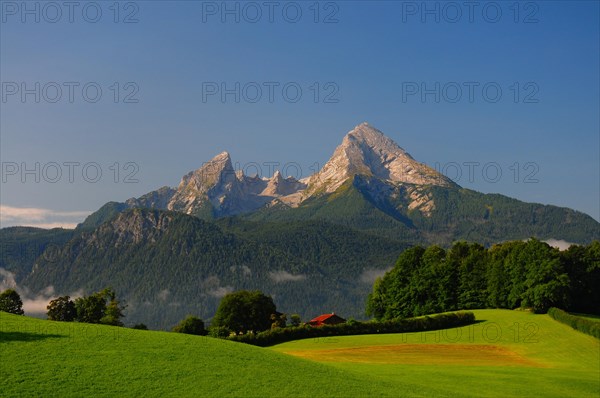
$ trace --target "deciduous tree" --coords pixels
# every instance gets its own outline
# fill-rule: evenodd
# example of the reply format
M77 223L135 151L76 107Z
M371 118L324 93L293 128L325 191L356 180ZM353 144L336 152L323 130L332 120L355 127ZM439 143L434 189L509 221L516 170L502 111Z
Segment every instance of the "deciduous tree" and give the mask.
M18 315L24 315L23 304L19 294L13 289L8 289L1 293L0 294L0 311L2 311Z
M243 290L228 294L222 299L211 324L214 326L225 326L236 332L259 331L270 329L271 325L271 314L276 313L276 307L271 297L265 295L259 291L247 291Z
M199 317L189 315L184 319L177 325L172 329L173 332L189 334L196 335L206 335L207 333L204 327L204 322Z
M290 317L290 320L291 326L296 327L300 326L301 322L301 318L300 315L296 314L292 314Z
M62 296L50 301L47 307L47 315L49 320L58 321L70 322L75 320L77 313L74 302L70 298L69 296Z

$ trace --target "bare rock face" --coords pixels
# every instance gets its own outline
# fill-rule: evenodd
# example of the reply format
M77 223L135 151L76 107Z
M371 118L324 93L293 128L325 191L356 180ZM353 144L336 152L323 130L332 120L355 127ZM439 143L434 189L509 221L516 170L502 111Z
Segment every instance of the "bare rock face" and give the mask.
M391 183L405 183L421 185L454 186L453 182L442 174L427 166L415 160L403 149L381 132L366 123L362 123L349 132L344 138L341 145L337 147L331 158L319 172L310 177L307 181L308 187L305 193L306 198L315 194L335 192L344 182L355 175L372 176Z
M131 244L137 244L144 241L153 242L157 240L168 228L173 218L173 214L151 211L147 211L138 209L127 215L122 214L108 224L101 226L99 231L95 231L90 238L91 241L95 241L99 232L106 230L112 230L115 237L114 245L117 247L122 246L127 246Z
M176 190L165 187L136 199L132 198L126 202L131 207L149 207L178 211L193 215L206 214L207 210L215 217L225 216L254 211L262 207L280 204L294 208L313 196L333 193L347 181L357 176L377 179L381 183L368 186L371 196L382 198L403 184L411 186L456 186L451 180L429 167L415 160L403 149L381 132L366 123L362 123L349 132L321 170L309 177L299 181L292 177L284 178L278 170L271 178L262 178L258 176L245 176L241 170L234 170L229 153L224 151L198 169L185 175ZM430 197L415 192L408 195L407 200L411 202L410 209L417 209L427 216L435 206Z

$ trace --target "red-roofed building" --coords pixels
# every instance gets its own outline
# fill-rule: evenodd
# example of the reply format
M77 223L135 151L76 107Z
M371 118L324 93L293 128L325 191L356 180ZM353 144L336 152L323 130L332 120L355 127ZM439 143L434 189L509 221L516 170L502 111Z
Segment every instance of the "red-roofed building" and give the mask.
M308 324L312 326L333 325L337 324L344 323L347 321L333 313L330 314L324 314L317 317L308 322Z

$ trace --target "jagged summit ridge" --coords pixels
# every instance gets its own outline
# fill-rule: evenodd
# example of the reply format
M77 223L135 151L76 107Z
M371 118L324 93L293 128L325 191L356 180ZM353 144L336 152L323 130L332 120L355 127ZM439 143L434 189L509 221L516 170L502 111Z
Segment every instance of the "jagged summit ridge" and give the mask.
M229 152L222 152L196 170L189 173L184 176L175 192L170 199L167 206L168 210L181 211L191 215L205 214L209 210L216 217L253 211L272 202L280 202L291 205L299 201L293 196L307 186L292 177L284 178L278 170L271 178L262 178L258 176L247 176L240 170L234 170Z
M390 186L406 183L421 186L425 185L454 186L453 182L441 174L414 159L402 148L380 131L366 123L361 123L347 133L329 160L319 172L299 181L292 177L284 178L278 169L271 178L255 176L247 176L240 170L234 170L230 154L226 151L222 152L196 170L190 172L184 176L176 189L165 188L145 195L138 199L130 199L127 203L132 207L159 207L194 215L207 214L217 217L254 211L262 207L278 204L293 207L298 206L313 196L332 193L339 189L345 182L357 176L373 177Z

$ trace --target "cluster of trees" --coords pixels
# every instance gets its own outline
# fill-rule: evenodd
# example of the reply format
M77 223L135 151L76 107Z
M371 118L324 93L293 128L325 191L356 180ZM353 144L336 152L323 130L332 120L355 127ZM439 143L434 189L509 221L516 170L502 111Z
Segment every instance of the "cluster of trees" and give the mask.
M49 320L69 322L73 321L89 323L103 324L117 326L124 326L121 320L124 316L123 312L125 308L116 297L115 293L111 288L106 288L91 295L78 298L73 301L69 296L63 296L53 300L47 305L47 315Z
M398 259L393 269L376 281L367 301L367 313L378 319L395 319L461 309L490 308L531 308L537 312L545 312L553 306L581 312L596 313L600 310L597 306L600 298L600 242L596 241L587 246L573 246L562 252L535 238L525 242L516 241L495 245L488 250L479 244L456 243L448 251L434 245L427 248L416 246L403 252Z
M213 319L210 334L215 337L226 337L233 333L256 333L270 329L283 328L287 327L287 315L277 311L272 298L259 291L251 291L241 290L224 296ZM50 301L47 307L48 320L68 322L72 321L119 326L123 326L122 318L125 307L120 302L111 288L106 288L98 292L73 300L68 296L62 296ZM22 301L18 293L13 288L0 293L0 311L23 315ZM183 319L179 324L172 328L174 332L198 335L205 335L209 334L202 319L190 315ZM294 314L290 316L292 326L299 326L301 322L300 315ZM147 329L145 324L135 324L134 329Z
M225 295L222 299L215 315L210 324L216 327L226 327L235 332L244 332L251 331L255 332L269 329L276 320L276 307L271 297L265 295L259 291L250 291L242 290ZM270 317L275 314L274 320Z
M287 320L287 315L282 313L278 312L272 298L257 290L252 291L240 290L224 296L210 325L217 330L216 337L223 337L226 331L237 333L255 333L271 329L284 328L288 327ZM292 314L290 317L290 326L299 326L302 320L298 314Z
M253 291L241 290L225 295L222 299L209 329L205 329L204 322L198 317L189 315L171 330L175 332L199 335L209 335L213 337L223 338L233 334L253 334L268 330L272 330L287 327L287 315L277 311L272 298L257 290ZM290 318L292 327L297 327L302 323L299 315L293 314Z
M121 320L124 316L123 312L125 308L116 297L115 292L110 288L106 288L91 295L78 298L73 301L69 296L62 296L50 301L47 307L47 315L49 320L67 322L78 321L76 322L94 323L118 326L124 326ZM24 315L23 303L19 294L13 289L8 289L0 293L0 311L6 312L19 315ZM136 328L147 328L142 323Z
M174 332L188 334L199 335L203 336L209 334L205 327L203 320L195 316L189 315L180 322L179 324L172 328L173 333Z

